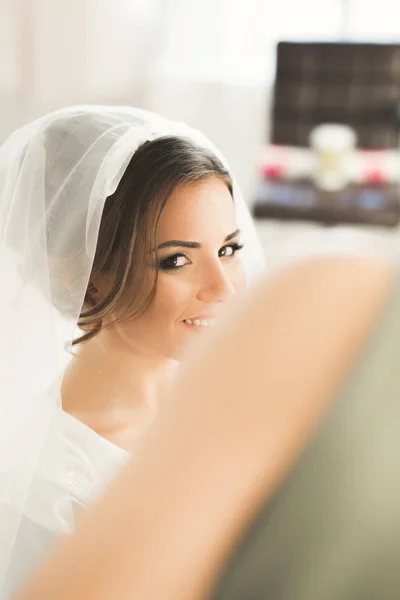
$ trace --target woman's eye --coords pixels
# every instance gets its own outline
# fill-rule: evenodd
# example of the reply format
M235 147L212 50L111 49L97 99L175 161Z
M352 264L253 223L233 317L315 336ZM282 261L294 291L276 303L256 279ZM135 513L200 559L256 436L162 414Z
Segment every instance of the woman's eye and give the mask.
M220 257L229 257L233 256L244 247L243 246L242 244L234 243L235 244L230 244L225 246L220 249L219 254Z
M170 257L161 260L159 265L160 269L165 270L171 270L183 268L185 266L190 263L189 259L183 254L177 254Z

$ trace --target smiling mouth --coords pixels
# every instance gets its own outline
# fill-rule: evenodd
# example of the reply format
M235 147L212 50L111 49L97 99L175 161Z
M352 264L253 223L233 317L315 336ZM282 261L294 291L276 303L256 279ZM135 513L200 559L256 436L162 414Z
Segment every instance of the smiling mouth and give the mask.
M183 321L186 325L192 328L198 328L198 329L210 327L210 326L214 325L215 321L215 319L187 319Z

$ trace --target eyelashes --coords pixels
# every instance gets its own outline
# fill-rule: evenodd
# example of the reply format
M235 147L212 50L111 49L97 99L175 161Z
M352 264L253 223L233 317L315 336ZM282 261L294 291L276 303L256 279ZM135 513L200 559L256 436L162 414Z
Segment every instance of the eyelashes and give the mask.
M185 253L177 253L161 260L158 265L159 270L168 271L179 270L192 263L189 258ZM220 258L232 258L244 247L243 244L236 243L232 243L226 245L221 248L218 254Z
M240 244L236 242L237 243L232 243L224 246L220 249L219 254L220 257L229 257L233 256L238 252L244 247L243 244ZM226 253L227 250L231 251L230 255Z
M185 266L191 262L186 255L182 253L178 253L180 254L175 254L160 261L158 267L161 270L168 271L181 269Z

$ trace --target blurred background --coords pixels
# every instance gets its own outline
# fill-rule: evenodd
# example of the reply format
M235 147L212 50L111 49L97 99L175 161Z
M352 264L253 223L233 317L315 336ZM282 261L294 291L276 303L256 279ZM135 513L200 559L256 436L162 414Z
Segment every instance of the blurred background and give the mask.
M277 55L276 48L279 41L322 42L336 41L394 43L400 38L397 0L186 0L0 0L0 140L16 127L51 110L72 104L102 103L135 105L185 122L203 131L219 146L229 160L250 205L254 203L260 186L260 172L257 167L261 149L271 134ZM318 227L305 222L301 224L261 218L256 221L267 253L271 244L299 229ZM396 102L400 103L400 88L392 88ZM396 59L400 77L400 53Z

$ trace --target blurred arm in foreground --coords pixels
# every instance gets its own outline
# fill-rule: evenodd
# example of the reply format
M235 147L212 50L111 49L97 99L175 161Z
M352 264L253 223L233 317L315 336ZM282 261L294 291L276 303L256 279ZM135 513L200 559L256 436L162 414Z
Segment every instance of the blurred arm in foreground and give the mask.
M19 600L131 600L197 600L210 597L225 562L263 506L282 483L317 427L324 412L338 393L382 313L394 281L394 269L380 262L354 257L334 257L310 260L284 269L262 283L250 298L239 308L235 318L224 324L188 358L164 413L145 442L139 456L129 464L97 506L83 519L76 535L60 546L27 589L19 596ZM248 559L246 542L244 553L235 556L240 563L233 572L228 570L218 596L227 600L267 598L303 599L300 595L280 595L264 581L258 591L254 591L244 569L241 588L231 582ZM284 539L276 549L284 570L273 574L274 548L271 541L269 573L279 578L285 575Z

